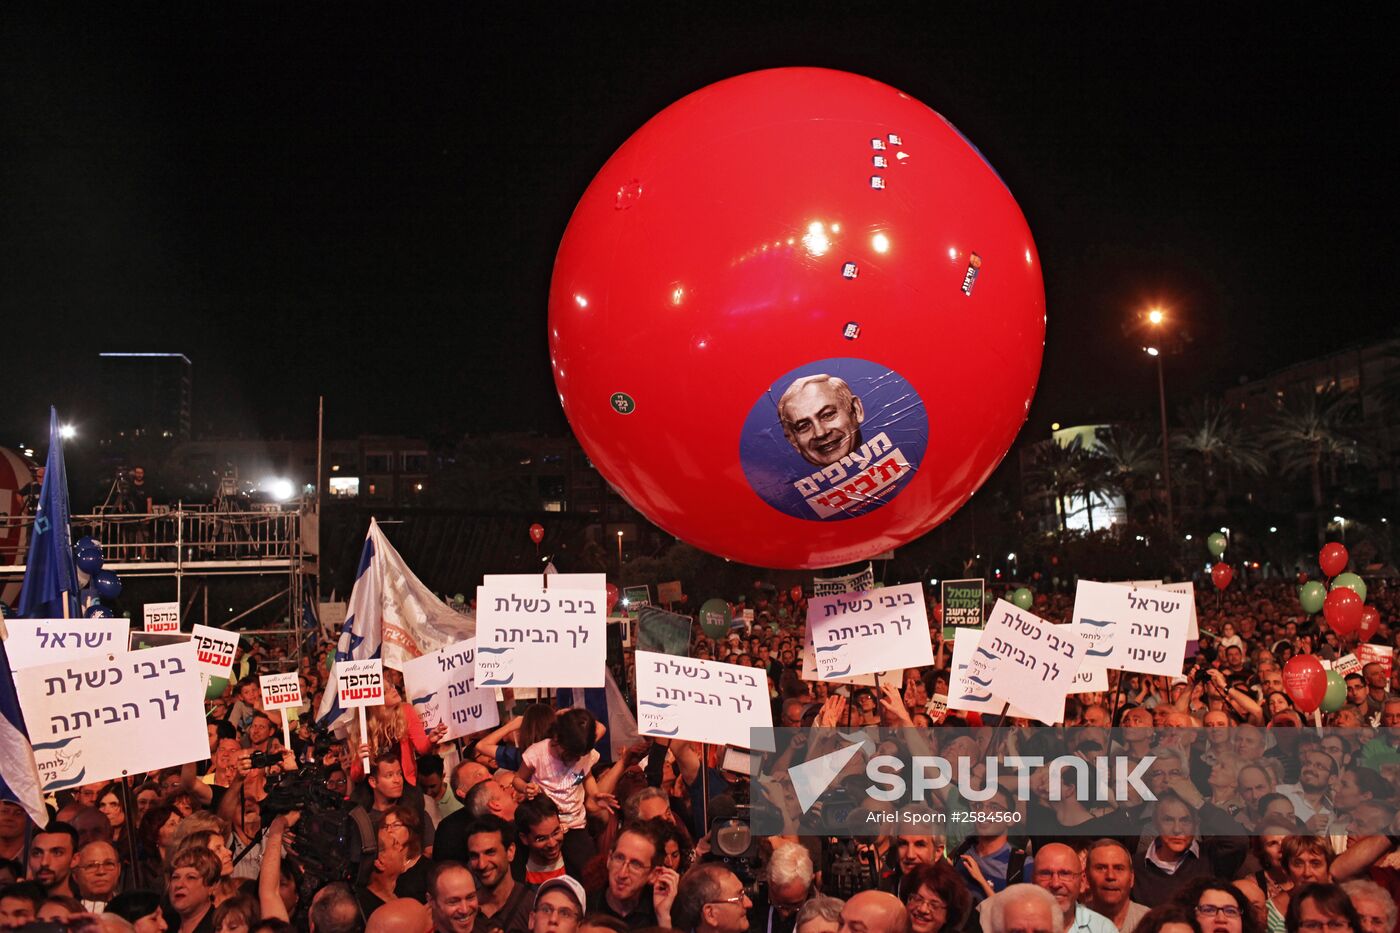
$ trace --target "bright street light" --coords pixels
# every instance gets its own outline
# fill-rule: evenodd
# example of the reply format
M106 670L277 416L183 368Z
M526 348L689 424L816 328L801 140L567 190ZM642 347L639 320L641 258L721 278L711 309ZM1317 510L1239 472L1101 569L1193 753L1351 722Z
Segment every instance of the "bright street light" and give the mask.
M76 435L76 427L71 424L65 424L60 427L60 437L65 440L73 439Z
M1147 316L1150 323L1155 326L1161 325L1165 319L1165 314L1159 309L1154 308L1149 311Z
M1145 347L1144 350L1149 356L1155 357L1159 357L1159 350L1155 347Z

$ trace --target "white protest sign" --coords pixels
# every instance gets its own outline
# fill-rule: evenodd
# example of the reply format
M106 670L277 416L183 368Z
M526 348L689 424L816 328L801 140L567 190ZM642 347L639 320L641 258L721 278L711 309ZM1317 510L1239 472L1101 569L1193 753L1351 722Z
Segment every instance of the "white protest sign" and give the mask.
M384 704L384 687L382 658L345 661L337 661L334 665L338 705L343 708L360 708Z
M304 702L301 692L298 672L290 672L261 675L259 679L264 710L272 710L301 707Z
M1053 725L1063 720L1064 699L1073 689L1073 679L1084 658L1084 644L1071 627L1054 625L1004 600L998 600L990 613L976 650L996 656L989 664L990 678L997 686L997 693L1047 724Z
M178 602L164 602L162 603L148 603L143 606L144 631L150 633L180 632L180 615Z
M1354 673L1359 674L1362 670L1363 666L1361 662L1355 654L1349 653L1338 658L1332 665L1332 669L1338 672L1338 674L1344 677Z
M1182 582L1163 584L1158 588L1179 594L1188 600L1190 609L1189 620L1186 636L1188 641L1199 641L1199 627L1196 603L1195 585L1189 581Z
M336 680L337 701L341 708L356 708L362 741L367 741L368 731L364 709L369 706L384 705L383 661L379 658L335 662L333 667ZM362 767L366 775L372 771L368 755L361 757Z
M6 619L4 623L8 631L5 648L12 670L47 665L103 653L126 654L129 619L106 619Z
M639 651L636 655L638 734L773 751L772 732L763 733L756 747L750 728L772 729L772 716L766 678L761 670L707 660L680 658L665 654Z
M1364 666L1373 663L1379 663L1385 671L1385 677L1388 682L1392 671L1394 647L1385 645L1361 644L1356 647L1355 652L1358 661Z
M826 680L895 669L932 665L933 658L926 607L921 584L913 583L863 593L815 598L808 603L808 629L811 634L818 679Z
M1072 621L1075 632L1095 628L1104 636L1084 651L1088 662L1110 668L1164 676L1178 676L1182 672L1192 599L1176 592L1160 589L1138 589L1080 579L1077 588Z
M273 710L297 708L301 706L303 701L301 693L299 676L295 670L290 672L260 675L259 681L264 710ZM290 718L285 712L282 716L283 747L291 749Z
M891 669L889 670L856 675L849 677L835 677L826 679L827 683L846 684L856 686L877 686L877 684L890 683L903 684L903 669ZM816 667L815 652L812 642L810 628L808 628L801 657L802 666L801 679L811 681L819 680Z
M1000 713L1006 700L993 695L990 663L996 659L990 652L978 650L978 640L968 638L954 640L947 708L968 712L983 712Z
M605 574L550 574L546 590L542 575L487 575L477 590L476 681L482 687L599 687L605 684L606 642L605 631L607 604Z
M869 563L864 570L842 576L828 578L814 577L812 589L813 597L819 597L852 593L863 592L874 588L874 579L873 568Z
M431 731L444 722L447 726L446 740L451 740L500 725L494 689L477 687L475 683L475 639L468 639L403 663L406 697L420 717L426 729Z
M196 623L192 629L192 640L196 648L196 669L209 677L230 678L239 640L239 633L227 631Z
M947 716L949 708L948 696L940 694L936 694L931 697L926 705L925 711L934 725L941 724Z
M202 700L204 692L196 666L194 645L183 643L133 652L113 652L17 671L14 677L45 791L49 792L174 766L209 757L208 740Z

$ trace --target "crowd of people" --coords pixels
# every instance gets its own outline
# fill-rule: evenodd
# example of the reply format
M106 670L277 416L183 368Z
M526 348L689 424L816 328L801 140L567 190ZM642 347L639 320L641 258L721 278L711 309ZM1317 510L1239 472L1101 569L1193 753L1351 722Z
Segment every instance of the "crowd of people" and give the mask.
M48 920L62 929L197 933L508 931L682 930L721 933L1244 933L1400 933L1395 902L1400 892L1400 695L1393 666L1374 661L1347 679L1347 702L1315 730L1284 689L1281 666L1296 652L1338 659L1352 647L1303 614L1290 586L1267 584L1198 596L1201 638L1177 679L1110 672L1108 691L1068 698L1062 730L1036 729L1016 718L979 734L949 727L977 724L938 701L948 694L950 647L934 626L935 664L868 688L802 680L803 600L784 593L758 605L752 626L716 640L696 634L691 654L766 671L776 727L902 727L939 754L977 756L985 732L1001 752L1102 753L1114 725L1128 755L1155 757L1145 777L1156 801L1055 799L1033 780L1031 801L1018 801L1010 779L979 801L950 790L930 799L856 803L852 817L884 807L959 810L989 818L890 830L860 838L789 833L756 838L742 853L720 840L714 825L741 823L745 804L773 803L770 787L725 767L724 750L679 740L643 739L612 756L607 731L586 709L558 709L546 698L505 697L501 727L451 743L423 724L390 670L384 706L370 708L363 734L355 721L327 747L306 715L291 723L291 748L283 748L281 711L263 710L255 669L208 706L209 757L181 768L59 792L46 825L34 825L19 806L0 802L0 929ZM277 788L310 769L350 831L333 837L323 808L274 805ZM303 693L314 710L330 679L325 656L307 656L299 664ZM1052 622L1069 621L1072 596L1041 593L1032 611ZM815 751L793 743L764 761L765 777L776 777ZM1400 596L1376 587L1369 600L1389 620L1400 607ZM263 673L291 663L264 648L251 655ZM1035 812L1024 826L989 817L1019 809ZM1394 647L1394 632L1384 626L1371 640Z

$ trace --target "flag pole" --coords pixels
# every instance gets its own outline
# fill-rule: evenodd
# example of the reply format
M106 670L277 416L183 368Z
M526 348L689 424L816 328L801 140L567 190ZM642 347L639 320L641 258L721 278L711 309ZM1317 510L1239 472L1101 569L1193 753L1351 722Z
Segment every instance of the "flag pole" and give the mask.
M363 705L358 708L358 719L362 741L365 747L368 748L368 735L365 708ZM362 766L365 774L370 776L371 772L370 758L366 755L362 757Z

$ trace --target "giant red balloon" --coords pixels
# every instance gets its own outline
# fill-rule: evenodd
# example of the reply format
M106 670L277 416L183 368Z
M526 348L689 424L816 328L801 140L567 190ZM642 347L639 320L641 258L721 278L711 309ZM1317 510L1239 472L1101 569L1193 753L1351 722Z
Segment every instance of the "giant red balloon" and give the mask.
M1325 576L1329 578L1336 576L1344 571L1350 558L1345 546L1337 542L1330 542L1323 546L1319 553L1319 565Z
M1324 617L1328 623L1339 636L1346 637L1355 633L1362 623L1364 605L1360 597L1351 589L1344 587L1337 587L1329 591L1323 606Z
M1317 658L1309 653L1292 657L1284 665L1282 677L1285 692L1293 701L1298 710L1305 714L1313 713L1320 706L1326 690L1326 672Z
M1212 566L1211 571L1212 581L1216 588L1222 591L1228 587L1232 581L1234 572L1232 566L1226 563L1218 562Z
M1045 332L1044 290L1037 252L1025 220L1003 181L959 132L921 102L874 80L838 71L797 68L749 73L702 89L662 111L625 142L594 178L572 216L556 259L549 300L549 342L556 385L573 431L603 476L652 521L682 539L721 556L767 567L814 568L864 560L922 534L952 515L996 468L1025 419L1038 376Z

